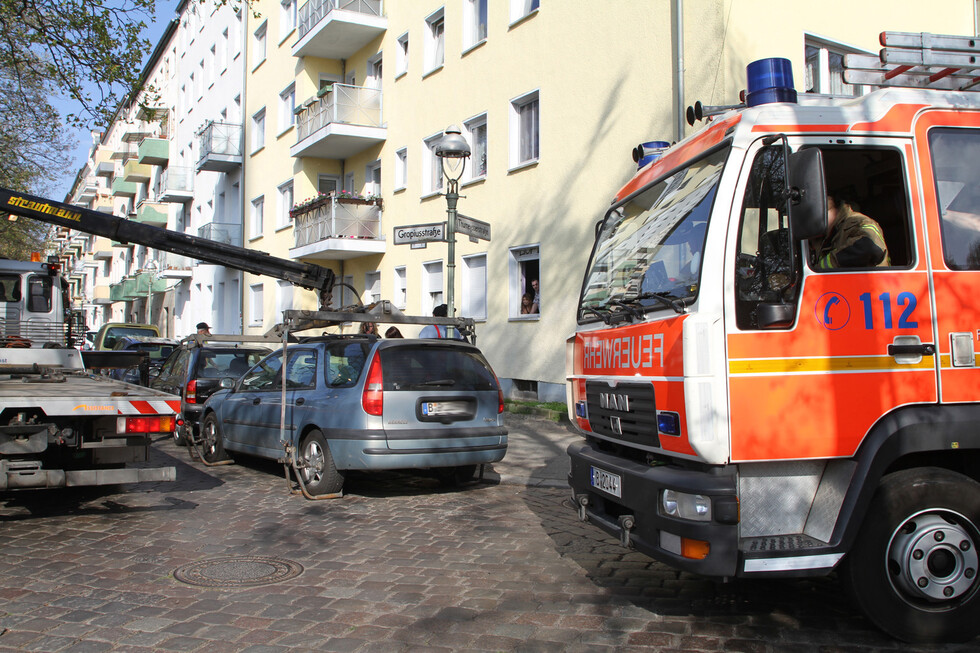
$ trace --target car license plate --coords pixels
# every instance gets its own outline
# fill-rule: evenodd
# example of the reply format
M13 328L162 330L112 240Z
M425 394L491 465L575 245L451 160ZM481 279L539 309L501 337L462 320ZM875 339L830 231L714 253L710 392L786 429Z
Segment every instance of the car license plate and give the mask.
M591 469L591 476L592 486L617 497L621 498L621 476L607 472L593 466Z
M467 403L462 401L445 401L441 402L422 402L422 414L426 416L442 416L463 415L467 413Z

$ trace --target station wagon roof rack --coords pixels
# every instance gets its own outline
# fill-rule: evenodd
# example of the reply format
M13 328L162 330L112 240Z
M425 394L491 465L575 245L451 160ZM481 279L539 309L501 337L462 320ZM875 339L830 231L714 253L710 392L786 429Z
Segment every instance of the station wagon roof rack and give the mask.
M848 54L844 57L844 81L851 84L884 87L895 87L963 91L980 91L980 38L970 36L944 35L925 33L884 31L879 38L882 48L878 57L872 55Z

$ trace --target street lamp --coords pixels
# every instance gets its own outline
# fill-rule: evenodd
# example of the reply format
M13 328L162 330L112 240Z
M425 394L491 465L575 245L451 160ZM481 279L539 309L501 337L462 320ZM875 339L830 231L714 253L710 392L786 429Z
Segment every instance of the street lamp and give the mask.
M434 154L441 159L443 172L447 180L447 190L445 194L447 202L447 240L448 244L447 285L447 317L455 317L454 299L455 277L455 234L458 197L458 183L463 173L466 159L471 155L471 149L456 125L452 125L445 130L444 135L435 143Z
M152 259L146 263L142 271L144 274L148 274L149 278L145 310L145 323L148 324L151 322L151 308L153 284L158 267L156 260Z

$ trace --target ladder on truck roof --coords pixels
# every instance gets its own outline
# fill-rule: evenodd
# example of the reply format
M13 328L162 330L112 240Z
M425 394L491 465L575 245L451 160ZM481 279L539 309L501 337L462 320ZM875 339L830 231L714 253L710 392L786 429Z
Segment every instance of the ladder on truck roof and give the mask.
M980 37L887 31L881 33L879 38L882 48L878 57L872 55L848 54L844 56L844 81L851 84L885 87L900 87L959 91L980 90Z

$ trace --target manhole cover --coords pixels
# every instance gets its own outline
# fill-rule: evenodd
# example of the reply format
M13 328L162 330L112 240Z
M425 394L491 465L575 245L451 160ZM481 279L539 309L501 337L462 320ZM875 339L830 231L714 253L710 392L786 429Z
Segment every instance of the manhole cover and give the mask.
M291 579L296 577L303 572L303 567L298 563L280 558L260 556L230 556L199 561L177 568L174 572L174 579L188 584L207 587L246 587L266 585Z

